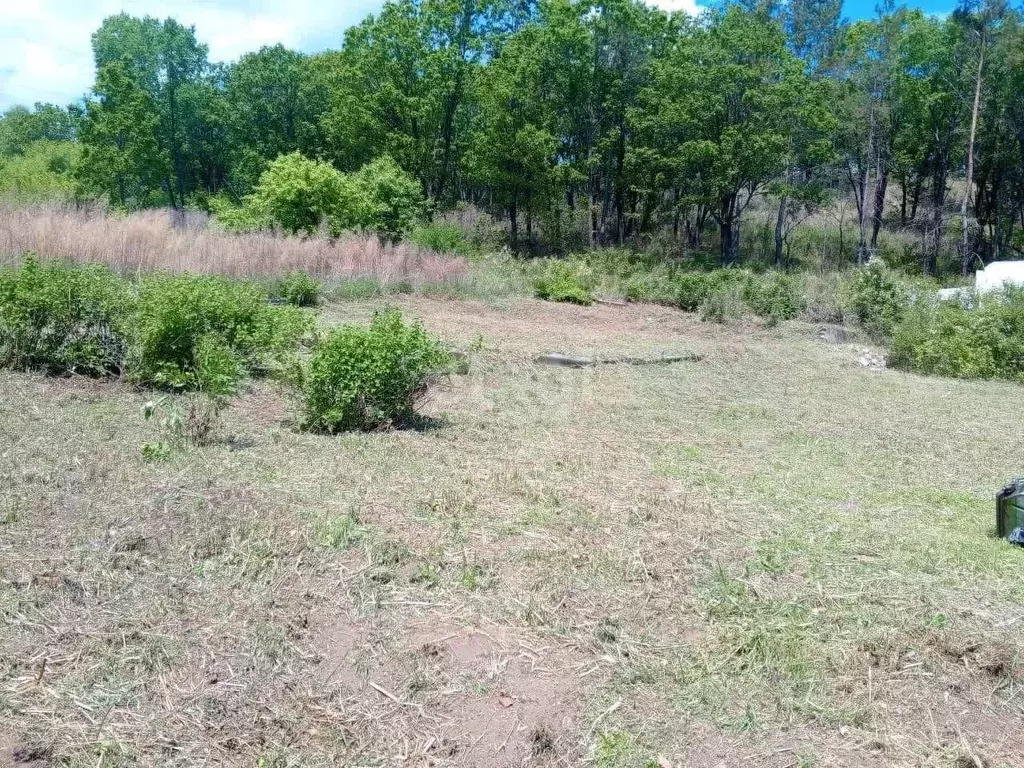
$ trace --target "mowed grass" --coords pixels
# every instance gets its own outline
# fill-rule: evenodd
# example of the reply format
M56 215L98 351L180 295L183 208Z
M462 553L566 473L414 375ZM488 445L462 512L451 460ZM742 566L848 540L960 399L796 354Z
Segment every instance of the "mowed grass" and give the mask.
M406 765L787 766L1014 766L1023 754L1024 553L994 538L993 495L1020 467L1021 388L866 371L858 365L859 347L823 344L811 326L717 326L662 307L566 307L519 299L500 306L406 297L398 304L470 355L469 374L454 377L428 401L429 430L322 437L295 432L284 395L263 381L232 403L217 443L147 463L140 448L160 435L139 413L147 395L120 385L4 374L0 386L0 758L78 766L231 764L265 766ZM534 355L549 351L608 356L701 353L701 362L570 370L533 365ZM324 323L368 320L377 302L349 302L325 307Z

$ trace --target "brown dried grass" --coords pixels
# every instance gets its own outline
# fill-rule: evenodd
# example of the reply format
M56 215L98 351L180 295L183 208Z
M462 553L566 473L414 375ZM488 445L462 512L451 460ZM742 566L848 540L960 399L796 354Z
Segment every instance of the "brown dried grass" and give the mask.
M372 234L349 234L337 239L289 236L270 232L235 234L212 229L209 217L202 214L184 214L166 210L146 210L118 218L95 208L74 208L51 205L35 206L0 205L0 261L30 250L43 258L103 263L123 272L162 270L226 275L247 278L279 275L298 268L322 280L370 279L383 285L407 284L415 288L424 285L456 285L463 282L468 272L465 259L443 255L409 243L383 244Z

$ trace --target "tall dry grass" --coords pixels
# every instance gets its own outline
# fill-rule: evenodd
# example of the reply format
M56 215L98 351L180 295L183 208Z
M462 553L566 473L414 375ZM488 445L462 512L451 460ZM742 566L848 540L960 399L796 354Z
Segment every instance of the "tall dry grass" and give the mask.
M463 258L443 255L411 244L384 245L375 236L351 234L334 240L322 237L303 238L270 233L231 234L211 228L208 217L201 214L183 214L165 210L148 210L117 218L97 209L75 209L56 206L22 206L0 205L0 260L12 261L25 251L34 251L39 257L103 263L123 272L160 270L215 274L248 278L274 276L299 268L324 281L366 278L385 286L401 283L413 286L459 284L466 278L468 265Z

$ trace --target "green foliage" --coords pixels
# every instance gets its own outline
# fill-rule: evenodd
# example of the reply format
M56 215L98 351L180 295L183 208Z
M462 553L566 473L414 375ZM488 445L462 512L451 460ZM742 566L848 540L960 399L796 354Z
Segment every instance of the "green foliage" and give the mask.
M320 284L307 273L301 270L293 270L286 275L280 286L280 296L289 304L300 307L312 307L318 305L320 300Z
M1007 286L1001 293L978 298L973 308L960 301L936 301L930 297L922 297L902 313L902 318L893 331L888 363L893 367L927 374L972 379L1000 378L1024 382L1024 290Z
M696 311L716 292L722 293L727 288L741 298L743 286L750 276L748 272L733 268L706 271L684 271L676 274L673 281L676 289L676 300L679 307L687 311Z
M115 61L100 67L94 91L98 99L87 104L87 117L81 131L82 151L81 161L76 167L77 178L84 189L97 194L106 194L114 205L122 207L142 207L163 201L158 196L161 184L170 174L171 160L166 150L159 142L159 118L152 97L133 77L127 64L122 61Z
M24 370L41 369L54 374L78 373L97 376L120 374L133 325L134 296L129 285L108 269L98 265L77 266L54 261L40 262L27 254L20 267L0 269L0 366Z
M719 286L717 279L711 276L715 273L693 272L683 272L677 276L675 283L677 291L677 301L680 308L686 311L695 311L705 302L712 291Z
M364 201L361 216L357 223L360 227L372 230L386 240L397 241L414 226L417 220L423 215L425 208L421 185L410 175L403 171L391 157L383 156L367 164L351 176Z
M353 174L342 173L329 163L306 158L298 152L278 157L268 165L251 195L238 207L225 200L216 198L211 207L227 229L242 230L276 227L290 233L311 234L324 225L333 237L349 230L364 229L376 231L384 240L397 241L412 228L426 210L420 185L387 157L378 158Z
M297 308L270 306L262 289L254 285L216 277L192 275L156 275L143 279L140 287L137 348L132 363L132 377L139 382L163 388L184 389L198 388L211 394L226 395L234 391L244 373L273 366L293 352L301 338L311 327L311 319Z
M341 516L330 518L323 522L319 528L317 539L319 545L329 549L338 550L348 549L360 541L366 533L366 529L360 525L357 517L350 513Z
M333 235L360 225L366 218L367 203L360 188L353 180L326 162L309 159L296 152L276 158L262 174L255 190L245 203L246 221L258 222L263 226L279 227L287 232L312 234L323 223L328 224Z
M74 142L64 141L39 140L26 146L22 154L11 157L6 162L0 159L0 196L21 203L28 203L69 200L75 197L76 185L72 171L80 156L80 145Z
M547 263L542 272L533 281L536 297L550 301L573 303L583 305L589 305L593 303L593 298L588 289L581 278L578 267L568 262L555 260Z
M722 323L729 319L735 319L742 318L747 312L747 306L744 301L744 286L736 282L728 281L714 286L701 303L699 308L702 320Z
M82 110L77 107L62 108L53 104L36 103L32 110L17 105L9 108L0 117L0 160L27 153L32 145L41 141L57 143L66 143L73 142L77 135L81 122Z
M801 313L805 305L803 283L798 277L779 272L770 272L763 275L753 275L748 278L744 287L743 299L746 304L756 315L776 321L793 319Z
M156 420L164 439L142 445L142 456L148 461L160 461L170 458L172 450L212 444L219 422L220 416L227 403L226 395L203 392L189 395L184 401L166 395L155 400L148 401L143 405L142 414L146 421Z
M230 232L249 232L273 225L255 205L239 205L233 202L227 195L222 193L207 199L207 206L219 225Z
M421 225L412 230L408 238L412 243L439 253L451 253L463 256L472 256L476 254L476 249L467 240L463 231L457 225L450 223L432 223Z
M269 162L280 156L300 149L300 127L318 106L302 92L308 58L279 44L263 47L257 52L245 54L228 69L224 92L227 109L228 136L231 149L231 174L232 188L244 193L250 191Z
M892 272L880 266L873 265L856 271L849 285L850 305L862 326L871 334L877 337L889 337L901 320L910 300L910 288Z
M345 326L332 330L316 345L308 364L297 366L293 380L302 398L304 427L313 431L333 433L350 430L366 430L390 426L402 426L413 422L417 404L431 380L449 365L450 357L438 341L427 333L419 323L405 323L397 309L375 314L369 327Z

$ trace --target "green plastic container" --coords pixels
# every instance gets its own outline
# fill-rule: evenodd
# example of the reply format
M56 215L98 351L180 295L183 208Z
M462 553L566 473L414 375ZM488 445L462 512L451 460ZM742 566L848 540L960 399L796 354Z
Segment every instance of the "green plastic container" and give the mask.
M998 536L1002 538L1009 538L1017 529L1024 528L1024 478L1015 478L996 495L996 524ZM1015 543L1020 534L1019 531L1017 535L1013 537Z

